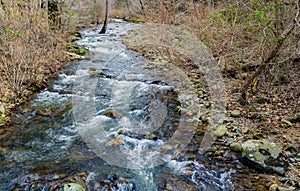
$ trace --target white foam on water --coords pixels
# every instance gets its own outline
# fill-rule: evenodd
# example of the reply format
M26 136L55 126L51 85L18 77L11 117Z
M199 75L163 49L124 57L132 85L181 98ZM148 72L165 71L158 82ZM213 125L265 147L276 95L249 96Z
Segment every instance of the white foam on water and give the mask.
M192 174L191 181L193 182L198 186L204 189L208 189L208 187L212 187L217 188L216 190L230 191L234 191L234 186L231 180L232 173L233 173L232 169L227 170L229 171L222 172L218 172L214 170L211 170L206 167L202 164L201 164L196 161L194 161L194 167L193 176Z

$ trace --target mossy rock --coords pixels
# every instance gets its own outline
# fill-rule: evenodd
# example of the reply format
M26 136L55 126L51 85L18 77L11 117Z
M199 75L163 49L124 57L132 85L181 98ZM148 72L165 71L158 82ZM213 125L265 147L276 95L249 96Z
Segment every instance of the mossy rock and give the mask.
M67 47L66 48L68 52L76 54L82 56L84 56L88 54L88 49L85 48L81 46L74 42L67 44Z
M228 130L226 126L224 125L222 125L218 127L214 132L215 135L219 138L223 137L227 132Z
M245 164L263 171L270 172L274 172L278 174L283 175L288 169L288 163L284 160L281 146L279 145L264 139L260 140L249 140L243 143L242 146L242 153L243 161Z
M0 127L5 125L9 123L10 122L10 118L4 114L1 114L0 117Z
M238 153L242 151L242 145L239 143L235 142L230 144L230 149L235 152L239 152Z
M64 191L85 191L85 190L81 185L74 183L67 183L69 184L65 184L64 187Z
M131 17L133 18L129 17L128 18L124 18L125 21L135 23L145 23L137 17Z
M124 116L120 111L114 110L108 109L110 110L107 110L102 114L110 118L115 119L115 118L120 119L124 117Z
M93 71L89 73L89 77L92 78L102 77L105 75L101 72Z

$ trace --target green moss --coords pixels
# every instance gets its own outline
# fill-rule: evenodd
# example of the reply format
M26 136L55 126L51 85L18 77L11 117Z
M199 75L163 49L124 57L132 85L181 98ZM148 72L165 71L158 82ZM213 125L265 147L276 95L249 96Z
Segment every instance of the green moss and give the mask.
M85 190L81 185L74 183L67 183L69 184L65 184L64 187L64 191L85 191Z
M124 18L125 21L135 23L145 23L137 17L132 17L134 18Z
M89 73L89 77L92 78L100 77L103 76L103 73L95 71L93 71Z
M10 118L7 116L3 114L1 114L0 117L0 127L6 125L8 123L9 123Z
M262 104L266 103L266 102L265 98L261 97L257 97L259 98L256 98L256 103Z
M179 113L180 115L182 112L182 107L181 106L177 106L175 109L175 111Z
M88 50L85 48L81 46L74 42L70 43L69 43L66 48L68 52L69 52L82 56L86 56L84 55L88 54Z
M253 132L254 137L260 138L258 137L263 137L263 134L260 132L254 131L256 132Z

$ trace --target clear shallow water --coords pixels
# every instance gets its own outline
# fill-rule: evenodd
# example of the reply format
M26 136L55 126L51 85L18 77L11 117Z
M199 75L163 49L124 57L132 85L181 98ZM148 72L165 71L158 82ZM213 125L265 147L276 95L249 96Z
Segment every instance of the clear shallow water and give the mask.
M216 171L194 161L177 161L173 154L176 149L180 150L178 146L184 147L186 143L180 144L188 140L190 135L185 136L184 132L178 131L179 128L192 126L193 122L186 121L188 115L177 109L183 107L194 113L193 101L197 101L193 93L180 93L176 88L182 81L177 82L146 69L149 65L141 56L123 46L121 36L125 34L131 29L140 26L123 22L121 23L110 23L107 35L98 35L98 29L89 29L82 32L82 39L77 42L88 48L90 53L87 59L75 62L72 66L66 69L50 87L42 92L25 108L15 115L15 124L8 136L4 136L0 164L0 190L12 190L17 185L27 184L44 176L50 179L61 173L89 172L89 178L86 183L92 182L94 177L101 177L112 172L131 181L133 184L121 185L118 190L135 190L148 191L163 190L159 185L162 180L172 177L185 180L200 190L234 190L230 179L231 171ZM187 170L193 173L185 176ZM176 143L178 137L183 137Z

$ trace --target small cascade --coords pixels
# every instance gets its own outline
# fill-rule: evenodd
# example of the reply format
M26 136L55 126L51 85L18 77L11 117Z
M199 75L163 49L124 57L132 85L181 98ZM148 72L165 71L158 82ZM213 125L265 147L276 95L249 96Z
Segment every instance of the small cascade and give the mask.
M215 170L211 170L206 167L202 164L199 164L196 160L194 163L194 169L193 174L191 178L191 181L195 183L202 190L210 190L215 191L213 190L220 191L234 191L234 186L231 180L232 170L231 168L229 171L219 172Z
M108 35L99 35L96 29L88 29L82 32L82 38L77 43L89 49L90 53L87 59L77 61L62 74L46 89L37 96L24 111L15 115L19 122L14 133L6 139L10 139L4 154L0 153L0 190L27 190L37 181L42 188L47 189L51 186L60 184L68 180L68 176L81 173L82 179L92 190L98 186L104 186L116 191L157 191L162 189L157 183L170 180L175 182L182 179L200 190L235 190L230 178L233 172L229 171L220 172L211 170L207 167L195 161L178 161L178 155L189 143L197 126L199 115L197 103L198 99L195 93L190 89L192 83L186 81L186 76L175 70L176 76L168 74L173 68L167 68L165 74L159 73L154 75L147 68L148 64L143 57L132 51L126 49L121 36L140 25L121 22L109 24ZM188 169L193 175L184 174ZM116 174L111 177L111 173Z

